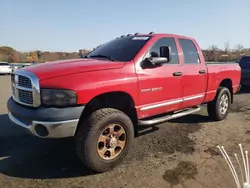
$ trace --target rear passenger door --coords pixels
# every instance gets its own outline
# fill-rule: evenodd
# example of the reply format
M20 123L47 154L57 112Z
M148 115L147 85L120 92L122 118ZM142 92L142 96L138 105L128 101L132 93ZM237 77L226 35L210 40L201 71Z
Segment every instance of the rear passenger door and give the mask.
M191 40L190 39L178 38L178 41L182 51L183 69L183 77L182 81L183 87L183 99L182 108L184 108L189 107L194 105L198 105L202 103L205 97L205 93L207 88L207 68L205 63L201 61L198 51L199 47Z

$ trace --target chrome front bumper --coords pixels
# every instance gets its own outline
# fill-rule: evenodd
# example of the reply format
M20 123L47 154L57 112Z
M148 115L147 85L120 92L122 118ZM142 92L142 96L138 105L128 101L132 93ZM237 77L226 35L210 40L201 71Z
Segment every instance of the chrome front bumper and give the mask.
M61 108L47 107L31 108L21 105L17 103L11 98L7 101L7 107L9 112L8 114L10 121L19 126L33 135L42 138L63 138L70 137L74 136L80 118L85 106L80 106Z
M42 138L60 138L71 137L75 135L75 133L78 123L79 119L70 120L64 121L53 122L37 121L32 121L32 123L31 124L27 124L24 122L23 122L15 117L9 112L8 115L10 120L15 124L23 128L33 135Z

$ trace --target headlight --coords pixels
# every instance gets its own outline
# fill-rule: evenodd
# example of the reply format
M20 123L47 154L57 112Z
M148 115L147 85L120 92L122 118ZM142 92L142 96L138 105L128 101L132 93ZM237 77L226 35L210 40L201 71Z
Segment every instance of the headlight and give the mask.
M43 105L50 106L63 107L75 105L77 104L77 96L76 92L71 90L55 89L41 89L41 101Z

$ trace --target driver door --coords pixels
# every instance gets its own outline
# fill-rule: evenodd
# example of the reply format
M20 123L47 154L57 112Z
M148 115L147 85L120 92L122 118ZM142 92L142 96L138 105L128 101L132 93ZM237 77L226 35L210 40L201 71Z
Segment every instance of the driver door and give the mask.
M171 61L160 66L150 67L146 68L141 66L136 66L136 73L138 78L139 90L139 104L140 117L147 117L180 109L182 102L182 89L181 85L182 79L182 65L179 59L178 52L176 44L176 39L171 37L165 37L159 39L154 43L152 47L147 53L144 59L151 56L155 57L160 56L160 46L167 46L171 48ZM141 65L144 63L143 61Z

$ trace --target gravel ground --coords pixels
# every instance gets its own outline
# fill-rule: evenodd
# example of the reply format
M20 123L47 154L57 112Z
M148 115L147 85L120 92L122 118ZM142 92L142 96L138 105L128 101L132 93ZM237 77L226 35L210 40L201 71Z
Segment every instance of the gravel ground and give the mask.
M213 187L228 188L235 187L232 176L225 161L221 156L216 147L218 144L224 145L227 151L231 154L235 152L239 153L239 149L237 144L242 143L245 149L250 149L250 140L249 136L250 132L249 124L250 114L248 107L250 107L250 95L245 92L241 92L235 96L235 102L227 119L221 122L211 122L207 116L205 107L199 113L194 114L165 123L151 129L144 130L139 137L135 139L130 153L122 164L113 170L109 172L101 174L95 174L84 167L76 156L72 139L49 140L32 137L10 123L7 116L6 102L10 94L10 76L0 76L0 188L27 188L54 187L52 188L65 187L85 188L102 187L122 188L129 187L152 187L177 188L188 187L192 188L207 187Z

